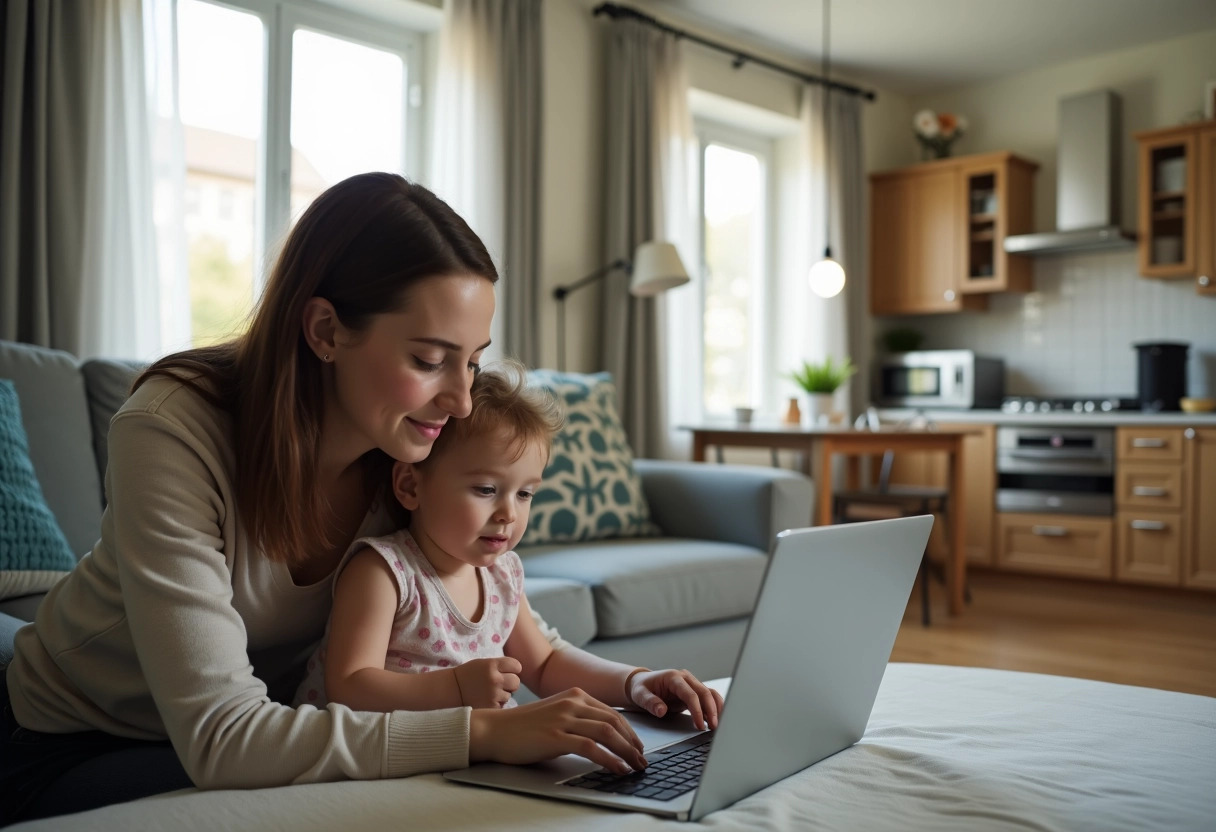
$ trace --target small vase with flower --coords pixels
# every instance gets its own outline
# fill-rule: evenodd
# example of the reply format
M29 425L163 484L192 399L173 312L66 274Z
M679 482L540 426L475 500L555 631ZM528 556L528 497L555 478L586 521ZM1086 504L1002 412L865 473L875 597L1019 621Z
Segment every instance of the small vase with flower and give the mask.
M952 144L965 133L968 125L965 117L946 112L936 113L932 110L926 109L917 113L914 118L914 133L924 152L930 158L942 159L950 157Z

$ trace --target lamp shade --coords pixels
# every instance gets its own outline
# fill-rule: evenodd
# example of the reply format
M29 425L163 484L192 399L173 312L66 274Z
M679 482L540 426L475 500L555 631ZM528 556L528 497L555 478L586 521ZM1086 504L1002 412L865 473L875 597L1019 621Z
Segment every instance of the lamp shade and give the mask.
M674 245L668 242L650 241L638 246L634 259L630 285L630 294L640 297L650 297L691 281Z
M832 298L841 292L845 283L845 273L842 266L835 260L827 256L813 265L809 272L808 278L812 291L821 298Z

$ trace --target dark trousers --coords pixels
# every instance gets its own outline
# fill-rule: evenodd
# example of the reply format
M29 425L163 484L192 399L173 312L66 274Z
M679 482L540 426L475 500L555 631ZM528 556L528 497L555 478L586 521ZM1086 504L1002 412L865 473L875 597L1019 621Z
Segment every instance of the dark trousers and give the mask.
M121 738L97 731L62 734L48 734L21 728L13 715L5 678L0 674L0 826L22 821L73 813L193 786L169 741L153 742Z

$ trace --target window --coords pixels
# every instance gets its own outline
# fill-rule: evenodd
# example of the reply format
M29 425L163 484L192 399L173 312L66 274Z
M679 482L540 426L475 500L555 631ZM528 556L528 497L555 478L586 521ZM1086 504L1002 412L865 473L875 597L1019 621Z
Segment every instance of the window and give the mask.
M703 340L701 383L703 415L713 418L731 415L737 406L771 408L775 378L770 306L773 267L771 223L773 140L706 122L697 124L701 147L702 309Z
M278 243L289 226L322 190L354 173L385 169L418 178L421 158L421 49L418 33L404 26L366 18L348 8L338 11L295 0L177 0L178 99L185 149L185 196L183 206L192 345L199 346L223 341L239 333L245 325Z

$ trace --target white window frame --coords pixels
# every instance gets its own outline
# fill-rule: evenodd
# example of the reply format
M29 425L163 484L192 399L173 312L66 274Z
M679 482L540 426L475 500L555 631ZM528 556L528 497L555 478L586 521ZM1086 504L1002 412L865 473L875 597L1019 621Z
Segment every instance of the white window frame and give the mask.
M749 346L751 381L749 397L759 413L772 416L777 408L778 373L777 360L778 340L775 336L778 321L776 305L777 291L776 229L778 172L776 143L772 136L699 116L693 122L699 148L697 168L698 176L698 272L707 275L704 207L705 189L705 150L711 143L754 155L761 160L765 192L762 205L763 249L760 267L759 296L751 299L749 315L756 316ZM706 281L701 280L698 301L698 316L702 358L698 365L699 383L698 411L703 420L734 414L710 413L705 407L704 326Z
M257 15L263 23L265 64L262 72L264 122L257 163L255 188L256 200L254 239L254 297L261 293L271 262L267 255L277 248L290 223L291 161L291 99L293 34L301 28L399 54L405 65L407 82L403 87L405 122L404 140L406 144L403 162L407 177L423 180L425 128L424 32L345 9L340 10L306 0L200 0L210 4Z

